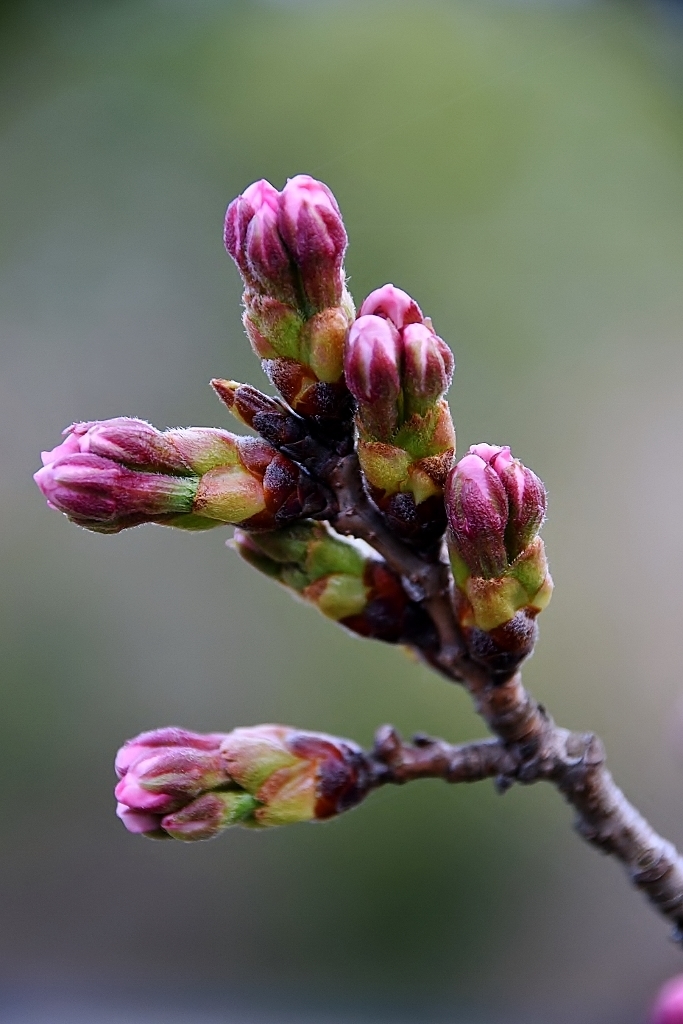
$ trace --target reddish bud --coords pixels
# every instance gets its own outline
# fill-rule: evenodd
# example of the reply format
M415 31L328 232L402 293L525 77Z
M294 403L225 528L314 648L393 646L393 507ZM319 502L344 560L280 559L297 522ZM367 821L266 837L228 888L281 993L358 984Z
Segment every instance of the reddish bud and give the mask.
M399 331L409 324L423 324L422 312L416 302L404 291L397 288L392 284L387 284L369 294L360 307L359 316L374 315L383 317L391 321Z
M184 841L194 841L213 838L227 827L253 819L253 814L259 803L247 793L231 790L204 793L178 811L165 815L161 820L161 835Z
M129 831L154 834L161 831L163 817L184 807L205 791L231 782L220 756L221 734L202 735L179 729L169 728L145 733L126 743L117 755L115 767L120 780L115 789L115 795L118 802L117 812Z
M359 407L359 416L367 432L379 440L388 440L398 426L398 402L401 392L401 339L398 331L387 319L373 315L366 315L358 318L351 328L347 344L344 363L347 386L357 400Z
M367 765L361 750L349 741L275 725L264 725L204 736L177 729L165 729L143 734L125 745L117 756L116 767L120 780L114 791L118 802L117 813L128 830L155 838L171 837L187 841L210 838L229 826L242 823L260 827L312 820L322 820L346 810L362 799L369 786Z
M280 194L266 179L252 184L229 205L225 218L224 241L227 250L237 265L247 286L293 305L297 305L297 289L290 258L280 235L278 226Z
M410 324L402 332L404 355L404 369L403 373L404 387L408 407L407 414L418 413L422 415L442 397L450 386L454 369L454 359L451 350L436 334L423 324Z
M313 312L340 305L344 287L343 260L347 244L347 236L336 200L327 186L308 175L298 175L288 181L281 193L279 211L279 228L290 255L298 270L306 297Z
M186 748L202 751L214 751L218 749L223 734L200 734L184 729L176 727L165 727L142 733L127 742L120 748L115 761L115 770L120 779L134 763L152 756L161 749Z
M51 506L65 513L71 520L93 531L113 533L148 521L190 529L205 529L221 523L246 524L253 529L271 529L294 519L319 514L327 507L327 493L304 471L260 438L239 437L226 431L207 428L176 429L160 432L142 421L122 418L103 422L78 424L70 428L65 443L42 455L46 464L34 477Z
M113 533L144 522L191 512L199 481L193 477L180 477L134 471L102 457L86 453L67 455L53 464L46 465L33 476L50 506L63 512L74 522L96 532Z
M97 455L132 469L189 476L200 474L218 466L237 462L237 437L226 431L213 428L182 428L160 431L145 421L127 417L118 417L113 419L72 424L65 432L66 440L51 451L41 453L44 465L50 465L62 460L66 455L78 453Z
M345 364L346 383L357 401L358 455L369 492L392 530L414 543L428 548L444 534L445 518L442 497L444 481L454 457L455 433L449 407L443 396L451 382L454 366L453 354L435 333L429 320L407 293L388 284L368 295L348 336Z
M506 492L509 504L509 517L505 537L509 560L513 561L529 544L538 533L545 518L547 506L547 495L542 481L518 460L514 459L508 446L501 447L482 444L471 447L470 451L484 460L498 476Z
M506 492L499 478L492 468L479 456L470 452L450 472L446 481L445 492L446 510L456 549L473 575L489 579L500 576L507 568L508 562L504 539L509 510Z
M471 656L501 680L507 678L533 649L537 633L536 617L549 603L553 588L542 539L537 534L545 512L545 493L541 481L512 457L509 448L481 444L472 447L466 457L450 472L445 488L446 508L450 527L449 548L455 583L455 609Z
M348 241L338 206L330 190L322 183L307 175L299 175L289 180L281 193L266 181L255 182L230 204L226 213L224 237L226 248L239 268L247 288L258 294L280 300L307 316L327 308L341 305L344 289L343 259Z

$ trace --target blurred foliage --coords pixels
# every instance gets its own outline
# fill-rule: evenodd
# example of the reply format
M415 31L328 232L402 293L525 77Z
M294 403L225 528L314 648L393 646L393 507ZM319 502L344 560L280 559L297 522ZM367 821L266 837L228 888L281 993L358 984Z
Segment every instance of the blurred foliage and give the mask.
M3 437L0 640L3 670L0 778L6 829L0 842L0 898L6 915L0 950L6 978L207 988L295 1006L353 1007L373 1019L396 1008L407 1019L637 1022L656 982L677 967L660 925L617 873L568 832L569 816L554 794L539 787L497 798L489 786L453 789L431 782L381 794L338 822L259 835L238 832L196 849L147 843L127 835L113 816L111 760L119 742L141 729L173 722L204 730L276 720L350 736L366 744L382 720L463 740L483 731L462 694L390 648L356 641L241 565L216 534L190 538L151 528L107 539L86 535L45 510L29 473L71 420L135 413L163 425L227 422L205 381L217 374L263 383L239 323L239 282L220 242L224 205L252 180L308 172L327 180L340 201L351 239L348 266L356 299L389 279L413 293L455 350L459 366L451 399L462 451L475 440L508 443L550 486L551 518L545 535L558 588L526 677L562 723L604 732L615 769L656 825L680 841L680 768L669 735L677 698L683 550L678 512L683 486L672 466L683 435L681 313L683 200L681 100L660 56L676 35L633 5L526 6L457 0L298 3L204 0L114 0L100 4L27 6L0 36L0 316Z

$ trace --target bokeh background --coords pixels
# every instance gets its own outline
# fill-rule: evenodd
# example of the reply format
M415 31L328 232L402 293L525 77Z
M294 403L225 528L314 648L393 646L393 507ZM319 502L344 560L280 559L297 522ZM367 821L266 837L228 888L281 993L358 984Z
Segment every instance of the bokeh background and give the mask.
M0 7L0 460L0 667L0 1022L25 1024L639 1024L659 983L683 965L662 924L611 863L583 846L558 795L543 785L497 797L488 783L470 788L427 782L379 794L338 822L255 834L237 829L206 845L156 844L128 835L113 814L111 761L120 742L142 729L173 723L204 731L274 720L350 736L366 744L382 721L463 740L483 733L463 694L392 648L353 639L252 572L224 547L229 530L195 536L149 527L106 539L78 530L47 509L30 476L71 420L138 414L159 425L231 425L206 383L213 374L264 384L240 326L239 279L220 242L225 204L255 178L311 173L327 181L339 198L351 240L347 264L356 299L389 280L412 292L456 351L458 368L451 397L461 452L478 440L509 444L549 485L551 516L544 532L557 588L526 680L562 724L601 732L617 779L658 828L683 843L683 474L683 29L676 5L369 0L288 3L253 0L159 0L34 4L15 1Z

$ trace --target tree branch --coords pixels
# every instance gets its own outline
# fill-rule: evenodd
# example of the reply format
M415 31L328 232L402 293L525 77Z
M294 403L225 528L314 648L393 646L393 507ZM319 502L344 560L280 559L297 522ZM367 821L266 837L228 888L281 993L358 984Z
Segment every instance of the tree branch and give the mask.
M605 764L605 754L600 740L592 734L573 733L557 727L538 707L538 714L546 723L533 755L525 759L523 744L509 745L500 740L490 739L454 746L443 740L417 735L411 744L405 744L392 726L383 726L378 730L372 751L367 755L374 786L402 784L423 778L439 778L450 783L473 782L495 777L498 790L503 792L516 782L527 784L543 781L553 782L577 812L575 829L589 842L621 862L633 884L642 891L657 910L675 925L674 939L683 944L683 860L672 845L656 833L617 787Z
M540 781L552 782L577 813L575 827L585 840L621 861L632 883L645 894L654 907L674 925L674 938L683 945L683 860L671 843L661 838L619 790L606 766L603 744L594 734L578 734L559 727L523 686L519 671L502 680L470 657L455 614L452 597L453 583L449 564L441 551L426 556L393 534L365 491L356 454L333 449L324 439L312 437L281 448L334 491L337 507L329 522L341 533L361 538L374 548L400 577L410 599L423 606L436 626L437 646L417 647L417 653L445 678L464 685L495 738L454 747L444 741L418 736L412 744L405 744L389 725L379 730L373 750L367 756L371 787L409 782L419 778L441 778L449 782L472 782L494 777L501 793L515 783L530 784ZM272 431L268 439L278 446Z

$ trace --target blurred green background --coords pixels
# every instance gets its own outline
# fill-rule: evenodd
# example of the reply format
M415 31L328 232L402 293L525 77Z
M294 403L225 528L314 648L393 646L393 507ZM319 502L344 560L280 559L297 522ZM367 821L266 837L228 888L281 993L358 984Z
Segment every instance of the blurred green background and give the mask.
M583 846L558 795L542 786L495 796L489 783L470 788L427 782L378 795L339 821L257 834L236 830L207 845L155 844L128 835L113 815L113 755L122 741L142 729L173 723L204 731L274 720L350 736L367 744L382 721L462 740L483 733L464 695L394 649L353 639L251 571L223 546L230 531L194 536L148 527L108 539L85 533L46 509L30 475L71 420L140 414L158 425L232 425L206 384L213 374L264 383L240 326L240 281L220 242L224 206L252 180L265 176L277 186L299 171L325 179L338 197L351 239L347 263L356 300L388 280L412 292L457 353L458 368L451 397L461 452L478 440L509 444L549 485L550 516L545 535L557 588L526 681L563 725L601 732L617 778L657 828L683 843L683 475L683 31L664 11L625 4L550 4L382 0L282 3L253 0L130 0L110 3L6 4L0 13L0 415L2 427L0 570L2 697L0 724L0 1020L5 1024L238 1023L639 1024L659 982L683 965L663 926L612 864Z

